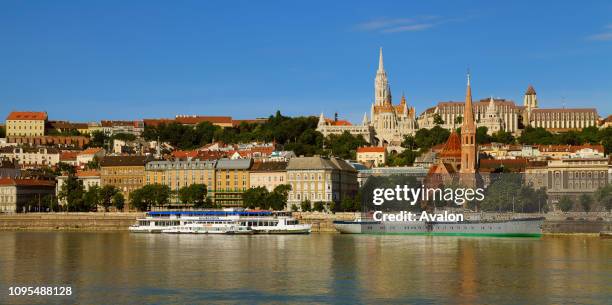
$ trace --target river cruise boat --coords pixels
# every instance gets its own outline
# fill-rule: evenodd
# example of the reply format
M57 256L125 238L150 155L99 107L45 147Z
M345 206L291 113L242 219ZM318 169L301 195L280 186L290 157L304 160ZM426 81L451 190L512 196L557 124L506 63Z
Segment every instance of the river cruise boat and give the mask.
M186 234L253 234L254 232L251 228L237 224L232 221L204 220L192 220L194 221L187 220L181 225L169 227L161 230L161 233Z
M370 218L359 218L352 221L334 221L334 225L337 231L348 234L393 234L416 235L461 236L478 236L501 237L541 237L544 217L534 217L532 218L519 218L503 220L470 220L455 222L427 221L376 221Z
M311 225L307 224L299 224L297 220L292 217L290 212L283 212L256 210L231 210L185 211L156 211L148 212L145 218L138 219L136 224L128 228L132 232L161 233L205 233L246 234L250 233L265 234L307 234L311 232Z

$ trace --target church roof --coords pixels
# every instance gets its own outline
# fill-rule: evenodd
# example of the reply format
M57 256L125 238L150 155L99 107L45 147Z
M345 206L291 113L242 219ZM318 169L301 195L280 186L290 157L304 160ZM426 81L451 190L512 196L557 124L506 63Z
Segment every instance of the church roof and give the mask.
M440 153L440 157L460 157L461 155L461 143L460 138L457 132L453 131L450 135Z
M536 95L536 93L534 87L531 85L529 85L525 93L525 95Z

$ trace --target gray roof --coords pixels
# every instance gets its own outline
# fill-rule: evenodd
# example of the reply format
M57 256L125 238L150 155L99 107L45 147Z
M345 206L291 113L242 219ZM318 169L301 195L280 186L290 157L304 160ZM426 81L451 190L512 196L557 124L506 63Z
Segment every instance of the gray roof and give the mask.
M355 172L356 170L344 160L333 157L331 158L327 158L315 156L316 157L304 157L294 158L290 159L286 170L313 170L330 169L350 171Z
M214 169L216 161L212 160L213 161L205 160L193 159L191 160L174 160L172 161L168 160L164 160L152 161L147 163L146 168L151 170L158 169L204 169Z
M233 160L229 159L219 159L216 165L216 169L229 170L237 169L240 170L249 169L251 166L252 160L250 159L237 159Z

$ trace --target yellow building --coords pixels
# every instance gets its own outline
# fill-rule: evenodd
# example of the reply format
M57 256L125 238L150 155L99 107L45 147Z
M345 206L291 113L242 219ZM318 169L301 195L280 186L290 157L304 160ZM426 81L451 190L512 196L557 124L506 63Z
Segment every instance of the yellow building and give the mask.
M45 127L47 120L47 112L11 112L6 120L6 137L31 137L44 136L45 132Z
M386 148L381 146L374 146L370 147L358 147L356 153L357 161L363 164L370 164L375 167L384 166L387 161L387 157Z
M148 160L146 156L106 156L100 161L101 173L101 186L110 185L116 186L121 191L128 202L130 193L135 190L142 187L144 183L145 171L145 165Z
M318 201L327 202L339 202L346 197L353 198L357 193L358 188L357 175L357 171L352 166L342 159L315 156L313 157L307 157L291 158L287 166L287 180L291 187L288 197L288 208L294 206L299 206L302 201L309 200L311 204Z
M261 187L265 187L271 193L276 187L280 185L287 184L286 171L287 162L254 162L251 168L250 173L250 187L252 188Z
M215 176L216 186L214 192L214 200L215 204L225 207L238 207L242 206L242 193L250 187L250 175L249 171L252 164L252 159L238 159L234 160L226 159L221 159L217 161L215 168Z
M214 193L215 181L215 165L216 161L203 161L196 159L194 160L156 161L152 161L146 164L145 169L145 175L144 184L161 184L169 186L173 192L177 192L180 188L194 184L206 184L209 196ZM173 202L178 200L175 196Z

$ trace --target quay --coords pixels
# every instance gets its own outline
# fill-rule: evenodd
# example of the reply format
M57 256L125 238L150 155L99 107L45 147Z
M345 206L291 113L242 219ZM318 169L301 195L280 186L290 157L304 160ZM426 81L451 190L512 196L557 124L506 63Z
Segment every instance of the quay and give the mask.
M0 230L54 230L77 231L127 231L129 226L134 224L138 218L146 217L144 212L115 212L67 213L36 213L14 214L0 214ZM586 234L612 238L612 213L586 213L576 212L574 213L554 213L542 214L546 218L543 229L544 234ZM312 233L337 233L332 222L336 220L351 221L357 217L360 213L344 212L332 214L317 212L293 212L292 216L301 223L312 224ZM536 214L517 214L516 217L526 217L532 216ZM500 215L489 213L486 217L499 217Z

